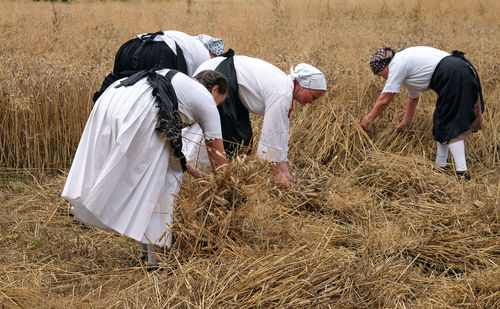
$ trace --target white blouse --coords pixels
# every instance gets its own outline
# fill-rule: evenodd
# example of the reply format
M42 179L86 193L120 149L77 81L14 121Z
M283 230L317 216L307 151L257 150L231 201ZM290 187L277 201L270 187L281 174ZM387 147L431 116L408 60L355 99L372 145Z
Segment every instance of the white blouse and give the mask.
M155 37L154 41L164 41L172 50L176 55L176 45L177 43L182 50L186 62L188 74L191 78L194 74L194 73L200 64L211 58L208 50L199 39L195 36L191 36L185 33L179 31L171 30L167 31L163 31L164 35L160 35ZM136 36L139 37L143 35L143 34Z
M417 98L425 91L429 89L429 84L437 64L445 57L449 55L448 53L431 47L421 46L414 46L395 53L394 57L389 65L389 74L382 93L399 93L401 85L405 85L409 98Z
M293 82L291 78L278 68L268 62L258 59L245 56L236 55L234 58L235 69L239 88L239 96L242 103L250 112L264 116L261 134L257 151L260 156L269 161L274 162L280 162L287 161L289 129L289 121L288 114L292 105L293 93ZM195 74L203 70L213 70L226 58L222 57L217 57L204 62L197 70Z
M204 86L186 75L179 72L173 77L171 82L175 90L178 101L178 111L184 123L189 124L199 123L207 139L221 139L222 137L220 119L216 104L213 97ZM170 70L168 69L158 70L157 73L164 75Z

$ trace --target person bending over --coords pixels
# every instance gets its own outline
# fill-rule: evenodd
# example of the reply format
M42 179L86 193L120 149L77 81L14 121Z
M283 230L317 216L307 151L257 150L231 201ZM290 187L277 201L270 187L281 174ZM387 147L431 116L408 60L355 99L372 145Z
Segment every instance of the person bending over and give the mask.
M435 162L438 167L447 167L448 152L451 152L455 163L457 175L461 178L470 179L466 162L464 139L472 133L483 129L482 116L484 109L484 103L479 75L474 67L464 56L463 52L453 51L451 55L444 51L426 46L414 46L397 52L388 47L383 47L375 51L370 60L370 66L373 73L386 79L385 86L370 112L361 120L361 126L367 132L371 122L377 118L390 103L396 94L400 92L400 86L405 85L408 96L406 107L402 121L396 127L397 132L406 130L412 118L421 94L428 89L434 90L438 95L433 117L433 134L437 147Z

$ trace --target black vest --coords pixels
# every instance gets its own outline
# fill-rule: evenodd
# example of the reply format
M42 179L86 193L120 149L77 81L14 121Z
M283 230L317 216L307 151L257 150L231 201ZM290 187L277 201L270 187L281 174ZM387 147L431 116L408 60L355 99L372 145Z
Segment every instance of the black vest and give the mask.
M239 154L250 152L252 145L252 129L248 109L242 103L238 94L238 83L236 73L234 66L234 51L230 49L224 56L228 57L218 65L215 70L225 75L228 81L229 87L229 93L227 98L218 107L221 122L221 126L225 150L229 158Z

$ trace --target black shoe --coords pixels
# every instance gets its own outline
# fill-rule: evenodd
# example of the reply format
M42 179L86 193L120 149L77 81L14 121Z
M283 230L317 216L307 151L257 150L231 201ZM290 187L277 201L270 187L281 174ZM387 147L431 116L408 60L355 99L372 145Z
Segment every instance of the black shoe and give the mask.
M470 174L466 171L456 171L456 173L458 180L465 181L470 181L471 179L471 178Z
M154 273L159 273L163 272L164 268L158 265L154 265L146 264L145 268L147 272L151 273L156 272Z

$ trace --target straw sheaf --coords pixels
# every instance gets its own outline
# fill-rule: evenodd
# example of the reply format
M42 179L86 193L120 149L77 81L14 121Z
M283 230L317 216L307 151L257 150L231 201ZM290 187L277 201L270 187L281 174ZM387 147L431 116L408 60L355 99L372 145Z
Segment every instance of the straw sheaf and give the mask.
M435 167L433 162L425 159L399 155L385 152L372 152L367 158L354 172L354 176L359 185L370 187L371 190L376 190L386 199L391 199L398 200L404 198L414 198L420 200L433 201L439 203L448 203L452 201L456 201L460 195L460 191L456 181L450 181L450 175L440 171Z
M244 227L241 221L248 211L248 205L258 205L268 190L268 163L258 160L252 160L245 156L238 157L227 166L221 167L220 172L208 183L194 181L189 179L185 181L182 192L177 204L179 206L175 211L181 215L174 228L177 245L182 246L197 247L204 252L209 252L216 247L215 243L236 237L241 237Z

